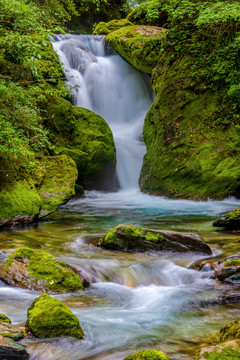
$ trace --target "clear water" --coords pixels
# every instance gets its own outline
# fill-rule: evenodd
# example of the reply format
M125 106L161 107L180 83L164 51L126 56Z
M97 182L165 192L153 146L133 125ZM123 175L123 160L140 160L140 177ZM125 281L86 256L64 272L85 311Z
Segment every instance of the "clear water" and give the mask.
M152 97L147 78L134 70L117 55L106 54L101 38L66 36L53 43L63 64L69 82L81 86L74 89L76 104L87 107L96 111L109 120L117 144L118 158L118 172L121 189L116 193L87 192L83 198L72 200L56 212L35 226L20 230L0 234L0 260L5 261L8 250L26 246L45 250L80 269L90 280L91 286L83 292L57 295L60 300L67 304L78 317L85 334L84 340L79 341L71 338L26 340L31 356L31 360L70 360L91 359L98 360L119 360L139 349L162 349L173 359L194 360L196 351L200 346L217 340L217 330L228 321L239 316L239 305L210 305L209 300L233 291L231 287L221 284L210 278L211 274L189 269L189 265L204 256L194 254L150 253L124 253L104 250L95 246L108 229L121 223L151 228L193 232L200 234L212 248L214 255L228 255L239 251L239 234L219 231L211 226L212 221L221 214L240 205L236 199L229 199L220 202L216 201L197 202L184 200L174 200L142 194L137 188L137 180L144 150L140 137L144 115L151 103ZM26 320L27 309L39 293L18 288L10 287L0 282L0 311L8 315L15 324L23 325ZM110 69L114 69L116 75L110 74ZM132 109L132 101L136 107Z

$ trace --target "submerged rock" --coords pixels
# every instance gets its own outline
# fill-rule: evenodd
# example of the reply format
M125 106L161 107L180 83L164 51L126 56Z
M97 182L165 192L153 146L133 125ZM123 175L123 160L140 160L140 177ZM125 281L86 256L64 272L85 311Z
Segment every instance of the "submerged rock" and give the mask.
M213 222L213 226L218 227L223 227L229 229L240 229L240 205L239 207L235 209L230 211L224 215L220 218Z
M46 294L42 294L40 297L36 298L29 309L28 308L26 327L27 331L29 331L35 336L39 338L49 338L63 336L69 336L81 339L84 337L84 333L81 327L78 319L67 306L60 301Z
M106 36L105 41L109 43L113 49L117 51L120 55L136 68L141 71L147 73L151 74L154 67L157 65L162 47L162 42L165 37L166 29L158 27L144 26L126 26L118 30L114 31L110 33Z
M190 233L182 233L173 231L159 230L154 230L137 227L133 225L122 225L120 224L108 231L108 233L99 241L98 245L104 248L108 249L126 251L145 251L149 250L162 251L187 252L199 252L207 254L211 254L211 250L210 248L199 235Z
M143 351L139 351L124 358L126 359L123 360L170 360L170 359L166 354L161 351L155 350L141 350Z
M20 248L8 257L7 261L0 265L0 279L1 279L8 284L25 288L43 291L43 292L74 291L83 289L83 284L76 270L73 268L44 251L40 250L35 250L27 248Z
M230 256L223 260L219 262L218 262L214 269L215 274L216 276L220 281L232 284L240 284L240 253L237 253L237 254Z
M22 344L17 343L17 341L23 339L25 334L23 329L15 326L11 325L11 321L6 315L0 314L0 359L13 360L24 360L29 358L29 355L26 350L26 346Z

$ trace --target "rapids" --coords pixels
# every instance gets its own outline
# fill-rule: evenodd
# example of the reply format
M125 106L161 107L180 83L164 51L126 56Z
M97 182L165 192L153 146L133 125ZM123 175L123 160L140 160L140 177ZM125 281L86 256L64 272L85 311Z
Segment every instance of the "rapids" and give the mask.
M101 36L66 35L53 38L53 46L58 55L66 74L67 81L73 88L75 105L85 107L101 115L109 124L113 133L117 150L117 172L120 188L118 192L110 193L87 191L84 197L70 201L55 213L44 219L38 225L0 234L0 248L7 250L24 246L42 249L78 268L91 280L91 286L83 292L55 295L68 305L79 318L85 334L84 340L78 341L70 338L48 339L28 339L24 341L28 346L32 360L78 360L82 359L103 360L120 360L139 349L162 349L173 359L189 360L194 358L197 348L211 339L216 340L216 333L222 325L238 316L239 305L211 305L211 300L230 291L230 288L211 279L212 272L198 272L189 268L191 263L201 258L200 254L124 253L109 251L93 246L108 229L120 223L131 223L143 227L193 232L199 233L212 248L215 255L228 255L238 251L239 241L237 234L216 230L211 225L212 220L221 214L239 205L239 201L233 198L222 201L212 201L198 202L183 200L174 200L142 194L138 188L138 178L145 149L141 136L144 117L153 100L153 96L148 77L135 70L121 58L105 46ZM0 311L9 316L15 324L24 325L28 308L39 293L18 288L10 287L0 281ZM7 257L6 252L0 252L0 260L4 261Z

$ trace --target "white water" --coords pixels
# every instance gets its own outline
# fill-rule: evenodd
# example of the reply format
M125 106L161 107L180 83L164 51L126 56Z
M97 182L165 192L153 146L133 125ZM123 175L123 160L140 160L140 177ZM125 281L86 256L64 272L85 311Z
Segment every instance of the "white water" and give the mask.
M142 129L145 116L147 111L151 105L153 100L153 95L149 83L149 77L141 73L134 69L118 55L114 54L109 50L105 50L103 37L99 36L67 35L59 39L59 41L53 42L53 46L58 55L64 69L68 82L72 87L76 86L73 91L75 105L89 109L103 117L109 125L112 131L117 151L117 175L119 183L121 189L130 189L138 187L138 179L145 149L144 143L141 141Z

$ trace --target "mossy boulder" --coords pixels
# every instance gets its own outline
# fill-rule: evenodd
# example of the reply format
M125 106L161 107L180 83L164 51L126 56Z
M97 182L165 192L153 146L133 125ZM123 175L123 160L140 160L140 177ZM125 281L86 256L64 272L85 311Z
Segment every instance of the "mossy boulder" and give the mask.
M139 351L124 358L126 359L123 360L170 360L170 359L166 354L161 351L157 350L141 350L143 351Z
M133 8L127 16L127 20L128 20L135 24L144 25L148 25L165 27L167 25L168 15L167 11L164 8L164 1L154 0L153 0Z
M240 357L240 340L232 340L234 341L230 341L214 346L212 346L208 348L204 348L200 350L196 356L195 360L238 360Z
M32 333L35 336L39 338L49 338L63 336L69 336L80 339L84 338L84 333L81 327L78 319L76 315L74 315L67 305L64 304L60 301L46 294L42 294L42 295L35 299L31 306L28 310L27 315L26 329Z
M36 161L31 175L22 180L13 181L1 189L0 194L0 201L1 205L0 212L0 228L26 225L35 221L40 216L44 216L54 211L72 197L75 193L75 182L77 178L77 170L75 162L69 157L65 155L51 157L46 156Z
M174 231L158 230L154 230L137 227L133 225L121 225L121 224L109 230L105 236L99 240L98 246L108 249L123 251L146 251L150 250L159 251L191 252L200 252L208 254L211 254L211 248L205 243L201 237L195 234L175 232Z
M240 128L215 126L214 122L219 116L219 108L224 114L228 113L228 103L223 101L218 93L205 89L199 81L193 81L188 70L192 63L192 59L186 56L172 61L166 52L164 53L152 77L152 84L156 97L154 102L147 114L143 130L144 141L148 150L144 158L139 183L142 191L158 195L163 195L173 198L202 199L223 199L230 195L239 196L240 177L239 142Z
M116 157L116 151L111 130L103 118L89 110L71 105L71 103L57 96L52 96L48 102L43 102L41 106L44 112L45 122L45 127L49 130L50 136L50 140L54 147L54 154L59 155L64 154L72 158L76 163L78 170L78 176L77 183L88 189L95 189L106 190L115 186L115 179Z
M213 222L213 226L219 227L223 227L229 229L240 229L240 206L233 210L232 210L225 214L220 218Z
M25 288L33 289L45 292L60 292L82 290L83 288L83 284L80 278L80 274L73 268L44 251L27 248L20 248L8 257L7 261L0 265L0 278L8 284Z
M141 71L147 73L151 74L153 70L158 63L160 54L162 49L162 44L166 34L166 29L158 27L142 26L127 26L115 31L110 33L105 37L105 41L110 44L112 48L116 51L125 59L136 68Z
M240 253L236 254L228 257L223 260L218 262L214 269L216 277L221 281L224 282L231 284L240 284Z
M127 19L115 20L112 20L106 23L107 22L101 22L97 24L94 28L93 32L94 36L95 34L102 35L106 35L113 31L114 31L126 26L132 26L133 24L129 21Z

